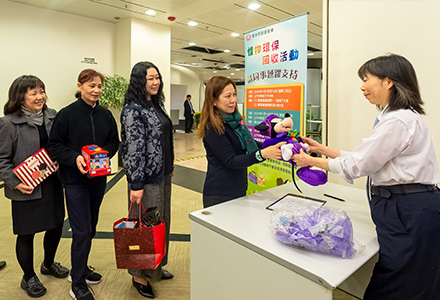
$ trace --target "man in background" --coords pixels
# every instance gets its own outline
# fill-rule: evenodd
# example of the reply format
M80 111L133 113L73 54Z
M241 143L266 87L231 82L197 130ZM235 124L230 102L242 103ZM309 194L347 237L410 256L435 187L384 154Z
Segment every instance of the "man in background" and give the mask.
M188 94L186 97L186 101L184 103L184 107L185 127L185 133L192 133L193 131L191 130L194 122L194 118L193 117L195 113L191 103L191 95Z

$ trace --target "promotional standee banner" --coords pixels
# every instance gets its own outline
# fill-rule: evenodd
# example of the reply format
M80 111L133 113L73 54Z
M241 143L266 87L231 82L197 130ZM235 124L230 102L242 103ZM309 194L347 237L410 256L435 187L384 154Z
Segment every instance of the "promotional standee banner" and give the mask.
M289 113L293 121L293 126L302 136L305 132L304 112L305 102L305 89L307 77L307 15L302 15L262 28L244 34L245 38L246 102L246 119L249 129L256 140L262 142L270 137L261 135L259 131L255 130L254 126L264 122L266 117L273 114L283 119L286 113ZM262 163L254 165L248 168L248 194L260 191L280 185L287 181L292 181L292 168L290 163L278 160L267 160Z

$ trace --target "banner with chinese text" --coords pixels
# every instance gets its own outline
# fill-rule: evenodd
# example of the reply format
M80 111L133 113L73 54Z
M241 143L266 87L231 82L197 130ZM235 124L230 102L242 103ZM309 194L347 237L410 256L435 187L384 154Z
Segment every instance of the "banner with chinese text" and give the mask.
M287 112L293 120L293 126L301 135L305 134L305 89L307 78L307 14L305 14L243 34L245 38L246 108L246 121L250 131L256 140L262 142L270 137L261 135L259 131L255 130L254 126L264 122L266 117L273 114L282 119ZM292 180L292 167L290 163L282 161L268 160L262 163L254 165L248 168L248 194L271 188Z

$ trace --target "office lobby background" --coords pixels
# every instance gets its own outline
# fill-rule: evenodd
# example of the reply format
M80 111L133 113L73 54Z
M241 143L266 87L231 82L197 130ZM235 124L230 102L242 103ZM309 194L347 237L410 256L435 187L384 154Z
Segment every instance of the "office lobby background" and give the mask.
M46 84L49 106L58 110L74 101L77 77L81 69L94 68L105 74L118 74L128 78L132 66L138 61L149 60L155 63L161 71L165 85L166 109L182 109L183 99L171 99L171 87L186 86L186 92L193 95L193 104L197 111L203 100L203 83L199 74L187 68L170 64L170 27L136 19L122 20L116 24L6 1L0 1L0 107L6 102L8 89L13 80L22 74L33 74L41 78ZM436 149L438 158L440 158L440 104L437 90L440 62L437 58L440 42L437 33L440 23L437 13L440 9L440 1L422 0L418 1L396 0L323 0L323 58L321 98L323 126L323 142L334 148L352 150L372 132L372 124L378 112L362 95L360 88L361 82L357 76L357 70L362 63L371 58L391 52L403 55L411 61L416 69L427 114L426 118ZM330 174L329 182L347 184L336 175ZM96 65L82 63L86 57L95 58ZM358 179L353 186L364 188L365 179ZM244 102L243 93L240 89L239 96ZM177 88L176 93L186 93Z

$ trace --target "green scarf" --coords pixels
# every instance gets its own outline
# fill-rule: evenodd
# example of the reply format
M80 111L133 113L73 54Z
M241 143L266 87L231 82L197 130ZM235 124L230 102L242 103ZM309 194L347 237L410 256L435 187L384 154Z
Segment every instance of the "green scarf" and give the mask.
M242 145L242 149L246 149L248 153L251 153L258 150L259 148L257 144L247 127L242 120L240 113L236 109L233 114L229 114L225 113L222 117L223 121L227 122L239 139Z

